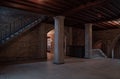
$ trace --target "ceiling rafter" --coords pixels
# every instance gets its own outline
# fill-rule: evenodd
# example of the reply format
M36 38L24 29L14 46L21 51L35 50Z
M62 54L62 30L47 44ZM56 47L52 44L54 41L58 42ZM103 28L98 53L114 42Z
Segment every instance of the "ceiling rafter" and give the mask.
M46 6L44 7L48 6L53 8L58 8L59 5L59 8L64 8L64 7L68 8L69 6L59 4L55 1L49 1L45 2L47 1L43 2L38 2L35 0L25 0L22 2L32 3L30 4L35 4L37 6L41 5L42 6ZM61 1L62 1L63 0L61 0ZM55 6L56 6L57 7L55 7Z
M67 0L69 1L63 0L43 0L42 2L38 0L17 0L19 1L13 0L1 0L0 3L1 1L0 5L10 7L24 10L37 13L40 14L49 15L52 21L49 21L53 23L53 21L52 17L54 16L61 15L66 16L65 23L67 25L74 25L76 26L82 24L84 25L86 23L93 23L95 27L92 28L97 29L107 29L118 28L118 27L120 24L117 23L120 21L112 21L119 18L120 18L120 1L118 0L80 0L82 1L76 0ZM81 25L80 27L82 27Z
M41 12L41 9L34 8L29 6L17 4L15 3L4 1L0 1L2 3L0 5L3 6L1 5L8 7L19 9L23 10L30 11L37 13L46 14L44 15L54 16L54 15L47 11L43 11L43 9Z
M100 9L103 7L99 7L97 8L96 8L92 11L94 11L98 14L101 14L102 19L108 17L110 18L111 16L107 14L102 10L104 9ZM100 19L101 19L101 18L100 17Z
M78 16L69 16L75 19L72 19L76 21L76 22L83 21L82 23L91 23L91 19L85 16L80 15ZM87 18L88 18L88 19L87 20Z
M101 7L105 10L107 10L105 11L111 14L111 15L116 16L116 14L106 7Z
M75 8L74 8L71 10L65 12L62 14L66 16L71 15L75 13L81 11L79 10L87 9L91 7L93 7L97 6L101 4L105 1L107 0L98 0L100 1L90 2L89 2L85 5L81 5Z
M84 19L89 19L89 17L91 21L96 21L97 17L97 15L92 13L92 11L84 11L82 12L78 15L82 15L88 17ZM95 17L95 15L96 15L96 16Z
M30 3L23 1L19 0L21 1L13 0L9 0L8 2L16 3L17 4L24 5L35 8L43 10L54 11L56 11L57 12L55 7L50 8L52 7L50 7L38 5L36 7L36 4ZM46 8L45 9L45 7L46 7Z
M99 24L94 24L94 25L99 27L103 29L108 29L106 27Z
M68 17L65 19L78 22L82 23L86 23L86 21L84 20L73 17Z
M93 21L95 19L91 18L88 18L87 13L86 15L78 14L80 15L73 16L71 17L76 17L74 18L85 20L83 21L90 22L92 20Z

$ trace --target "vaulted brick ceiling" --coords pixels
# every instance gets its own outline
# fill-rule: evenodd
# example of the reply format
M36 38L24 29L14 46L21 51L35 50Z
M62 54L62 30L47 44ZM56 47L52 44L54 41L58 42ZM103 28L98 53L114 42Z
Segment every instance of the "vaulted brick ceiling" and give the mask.
M60 15L66 16L65 23L68 26L72 26L77 27L84 28L84 24L87 23L94 23L94 29L115 29L120 27L120 20L119 22L120 14L120 0L1 0L0 3L1 6L5 6L15 8L29 11L37 13L46 15L50 17L48 20L48 22L53 22L53 19L50 19L55 16Z

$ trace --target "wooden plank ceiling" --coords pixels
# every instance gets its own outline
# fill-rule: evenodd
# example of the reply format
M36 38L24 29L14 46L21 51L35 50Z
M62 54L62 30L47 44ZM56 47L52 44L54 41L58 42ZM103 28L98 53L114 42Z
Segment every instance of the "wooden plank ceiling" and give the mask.
M53 22L52 16L53 17L58 15L62 15L66 17L65 21L65 25L70 26L84 28L84 24L87 23L94 23L94 27L93 28L97 30L113 29L120 28L120 19L119 21L120 15L120 0L0 0L0 6L5 6L20 9L29 11L45 15L49 16L47 22Z

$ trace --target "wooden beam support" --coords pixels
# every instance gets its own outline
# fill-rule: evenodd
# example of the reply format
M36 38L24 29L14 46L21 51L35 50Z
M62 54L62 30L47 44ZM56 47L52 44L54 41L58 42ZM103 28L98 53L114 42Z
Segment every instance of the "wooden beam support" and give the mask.
M90 2L85 5L81 5L75 8L73 8L73 9L63 13L63 15L67 16L70 15L71 15L80 11L80 10L87 9L92 7L97 6L101 4L107 0L99 0L98 2L98 0L94 2Z
M93 24L96 26L103 29L108 29L104 26L99 24ZM93 25L93 27L94 27L94 26Z
M14 8L28 11L38 13L45 15L53 16L55 15L51 14L51 12L46 11L36 8L29 6L19 4L5 1L0 1L1 2L0 5L3 6Z
M81 19L77 19L73 17L67 17L66 19L76 22L81 23L85 23L85 21Z
M105 10L107 11L105 12L107 12L115 16L116 16L116 14L110 10L105 7L101 7Z
M97 14L93 14L89 11L90 12L86 11L83 11L85 12L80 12L79 16L81 17L82 16L88 17L87 18L87 19L88 20L93 21L97 21L95 20L99 17L95 16ZM85 19L86 18L82 18Z
M49 6L47 7L51 7L58 10L61 9L63 9L65 6L67 8L71 6L70 4L66 3L65 4L66 5L61 5L60 3L64 4L64 2L63 0L58 1L58 0L55 1L55 0L54 1L50 0L43 1L41 2L42 1L32 0L24 0L24 2L35 4L36 6L40 6L40 5L45 7Z
M19 0L21 1L11 0L10 1L6 1L6 2L10 2L13 3L27 6L35 8L40 9L40 11L44 10L52 13L55 12L56 13L60 13L61 12L60 9L62 9L54 6L51 6L49 3L47 6L43 5L39 5L34 3L32 3L25 1L23 1ZM58 9L59 9L59 10L58 11Z

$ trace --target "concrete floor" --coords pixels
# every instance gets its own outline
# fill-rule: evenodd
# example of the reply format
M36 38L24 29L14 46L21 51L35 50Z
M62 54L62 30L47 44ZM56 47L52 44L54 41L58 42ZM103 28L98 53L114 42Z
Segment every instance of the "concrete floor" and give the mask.
M101 59L82 59L74 58L70 58L65 60L65 64L59 65L54 64L50 61L46 62L40 62L24 64L20 64L12 65L1 67L0 75L0 79L120 79L120 60Z

